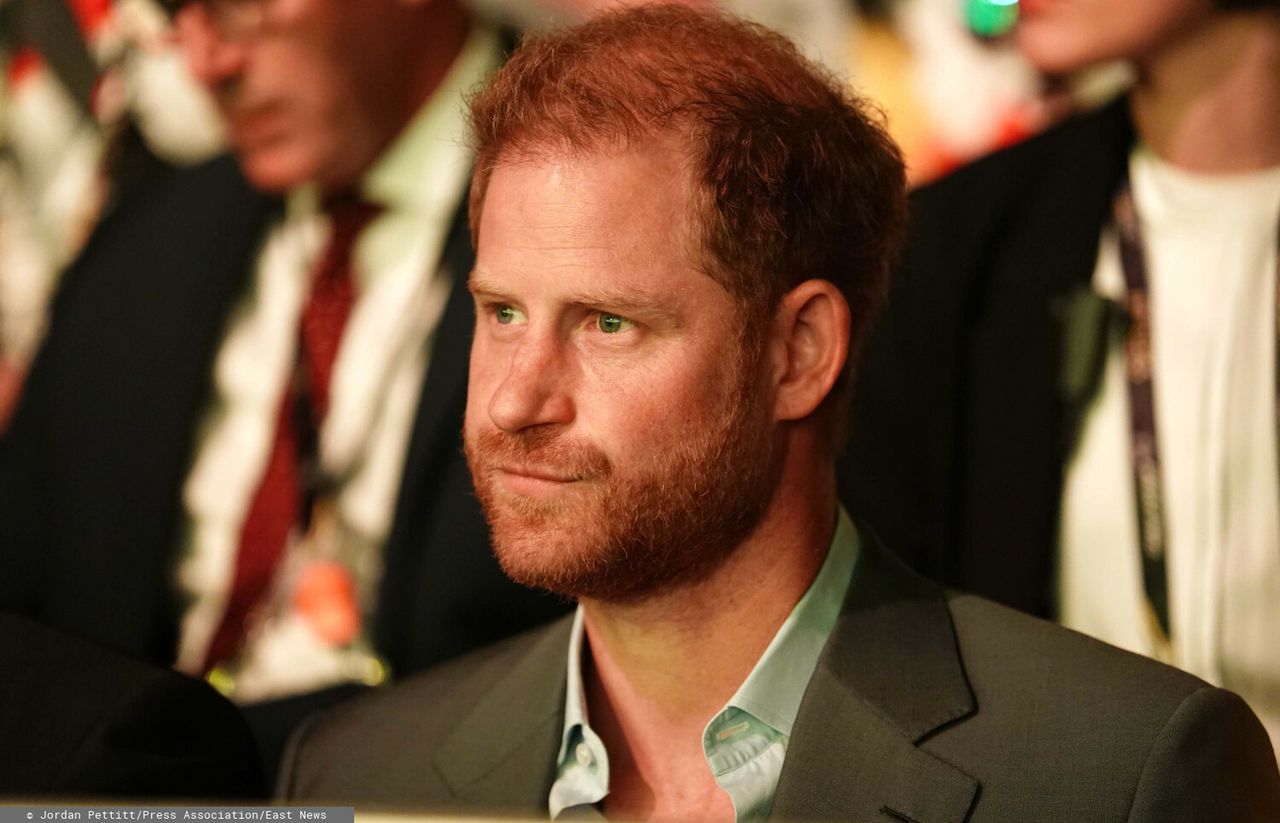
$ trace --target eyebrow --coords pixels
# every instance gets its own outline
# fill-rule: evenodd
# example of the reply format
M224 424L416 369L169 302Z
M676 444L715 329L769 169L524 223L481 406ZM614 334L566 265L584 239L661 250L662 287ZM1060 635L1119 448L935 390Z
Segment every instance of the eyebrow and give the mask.
M571 293L563 298L564 302L574 305L615 310L623 314L640 314L674 319L675 315L670 301L651 295L618 289L599 289ZM510 299L501 288L485 277L484 273L477 269L473 269L468 279L468 288L473 295L499 299Z

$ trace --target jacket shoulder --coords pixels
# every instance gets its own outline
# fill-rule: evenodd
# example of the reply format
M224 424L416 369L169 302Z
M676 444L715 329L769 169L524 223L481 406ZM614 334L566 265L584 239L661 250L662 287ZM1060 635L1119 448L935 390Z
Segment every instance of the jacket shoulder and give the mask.
M131 192L109 209L63 277L53 309L52 327L56 330L62 312L76 311L63 305L81 299L96 302L118 292L127 300L140 300L145 307L153 305L145 296L157 287L185 280L188 272L199 271L201 280L209 269L241 272L244 257L257 241L270 214L278 207L278 198L254 190L241 174L233 156L224 156L188 169L179 170Z
M1086 803L1098 814L1126 820L1272 820L1280 810L1280 784L1274 754L1261 724L1239 697L1184 672L972 595L954 594L948 600L965 669L979 706L976 715L925 744L936 754L960 763L984 786L985 819L1006 819L1002 814L1059 803Z
M1107 216L1117 180L1123 175L1133 137L1125 97L1094 111L1076 116L1035 137L974 162L910 195L910 226L902 262L896 270L880 335L916 335L939 322L949 326L977 301L1016 299L1033 284L1045 284L1066 274L1075 277L1091 269L1099 230ZM885 327L902 326L897 332Z
M348 803L360 801L376 805L427 808L447 806L454 796L434 764L438 752L464 719L483 709L493 687L521 665L542 643L566 630L568 620L559 620L484 648L348 702L307 721L290 739L275 791L281 797L331 799Z
M1017 244L1015 239L1033 233L1038 243L1061 244L1061 237L1095 233L1126 161L1133 136L1125 98L1121 97L1100 108L1071 118L1027 140L980 159L912 193L909 204L911 222L904 264L900 269L909 276L954 271L957 266L983 269L996 264L990 250Z
M215 207L242 201L270 198L252 188L241 172L234 155L222 155L192 166L175 170L143 186L133 189L110 209L106 217L107 224L136 213L151 213L171 219L201 207Z
M1075 171L1080 164L1125 150L1133 139L1132 128L1127 111L1127 98L1119 97L1098 108L1075 115L1023 141L980 158L917 190L912 194L913 205L918 210L952 203L973 206L975 198L989 198L996 194L1012 197L1025 196L1067 164Z
M948 601L967 670L971 677L986 678L1052 690L1064 688L1067 678L1074 684L1077 674L1088 673L1089 689L1116 699L1130 695L1137 688L1141 688L1150 703L1164 703L1174 707L1189 694L1208 685L1197 677L1050 622L968 593L950 593Z

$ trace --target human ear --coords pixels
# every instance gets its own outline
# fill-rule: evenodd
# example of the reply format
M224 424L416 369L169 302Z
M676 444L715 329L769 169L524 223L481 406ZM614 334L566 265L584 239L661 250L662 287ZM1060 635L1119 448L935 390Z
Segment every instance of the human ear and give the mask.
M834 284L827 280L813 279L801 283L783 296L774 317L773 344L775 352L775 417L780 420L799 420L812 414L822 403L838 380L847 359L850 334L850 309L843 295Z

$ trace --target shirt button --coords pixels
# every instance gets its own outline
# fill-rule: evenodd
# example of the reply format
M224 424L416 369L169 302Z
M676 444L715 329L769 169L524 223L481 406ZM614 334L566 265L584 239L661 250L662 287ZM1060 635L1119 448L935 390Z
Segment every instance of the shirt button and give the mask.
M576 747L575 752L575 756L578 763L584 767L590 767L595 760L590 749L586 743L579 743Z

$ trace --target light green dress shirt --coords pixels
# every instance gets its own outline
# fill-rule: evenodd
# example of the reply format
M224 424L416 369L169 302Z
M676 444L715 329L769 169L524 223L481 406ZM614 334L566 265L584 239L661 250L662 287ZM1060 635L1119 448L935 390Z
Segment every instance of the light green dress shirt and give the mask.
M841 508L831 547L819 572L739 689L707 724L701 740L707 766L733 802L738 823L768 818L799 704L843 604L857 555L857 534L846 512ZM609 792L609 760L604 744L588 723L582 680L583 613L580 606L574 618L568 653L565 719L556 777L548 797L551 818L598 816L595 807Z

